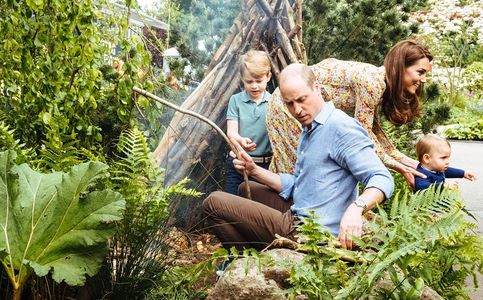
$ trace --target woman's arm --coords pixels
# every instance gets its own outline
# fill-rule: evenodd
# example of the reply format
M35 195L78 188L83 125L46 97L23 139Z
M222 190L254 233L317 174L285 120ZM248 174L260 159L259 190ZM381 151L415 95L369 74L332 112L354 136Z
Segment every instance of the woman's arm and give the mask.
M416 170L418 163L418 161L410 158L398 151L387 137L383 131L377 119L376 119L373 125L373 132L371 133L375 136L370 138L375 142L375 149L384 164L389 168L401 174L411 188L415 189L415 176L417 177L426 178L426 176Z
M356 97L355 110L355 117L363 126L368 132L369 136L374 143L374 149L377 154L385 166L401 174L405 179L410 187L414 189L414 176L419 176L425 178L424 174L416 171L418 162L408 157L397 150L381 128L377 115L377 108L380 103L385 88L384 75L383 69L372 67L362 64L361 67L355 69L354 73L351 77L351 84L355 92Z

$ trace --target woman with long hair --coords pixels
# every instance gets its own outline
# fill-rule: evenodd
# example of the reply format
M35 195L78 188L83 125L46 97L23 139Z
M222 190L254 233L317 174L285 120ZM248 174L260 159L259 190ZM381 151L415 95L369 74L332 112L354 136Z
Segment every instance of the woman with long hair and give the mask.
M397 150L381 129L381 114L394 125L399 126L407 123L420 116L421 107L420 98L426 78L426 74L431 71L432 55L427 49L417 42L410 40L404 40L399 42L390 49L385 58L383 66L378 67L365 63L339 60L330 58L311 66L321 87L322 93L326 101L333 101L336 107L353 116L365 127L371 139L374 143L374 149L384 164L389 168L402 174L410 186L414 188L414 176L425 176L415 170L419 162L408 157ZM285 107L277 89L269 103L266 117L267 129L272 146L273 154L271 170L280 173L292 173L296 161L297 145L301 130L301 126Z

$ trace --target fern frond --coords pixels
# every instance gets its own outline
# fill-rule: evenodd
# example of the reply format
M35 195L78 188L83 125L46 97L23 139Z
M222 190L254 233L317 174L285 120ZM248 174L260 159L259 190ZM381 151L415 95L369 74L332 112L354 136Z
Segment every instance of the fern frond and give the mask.
M63 171L71 167L84 161L79 151L76 146L77 141L72 140L67 142L61 143L58 145L49 141L44 141L44 143L38 150L38 155L36 159L32 162L38 168L42 170L50 170Z
M155 173L153 164L150 158L150 154L145 137L139 129L134 128L132 129L128 129L122 132L117 143L117 152L115 155L115 159L111 165L111 180L115 189L126 195L130 194L128 191L136 192L148 186L151 180L152 174Z
M20 140L15 138L15 130L10 128L5 122L5 118L2 117L4 113L0 110L0 151L10 150L14 150L18 154L17 159L21 161L18 162L23 162L26 158L31 156L32 152L32 149L26 148L25 144L20 142Z
M412 255L425 250L428 246L426 241L420 240L405 245L401 248L395 251L390 252L386 257L385 251L379 254L384 258L379 262L370 268L371 271L368 277L369 284L372 286L376 281L383 273L386 270L391 266L398 260L408 255Z

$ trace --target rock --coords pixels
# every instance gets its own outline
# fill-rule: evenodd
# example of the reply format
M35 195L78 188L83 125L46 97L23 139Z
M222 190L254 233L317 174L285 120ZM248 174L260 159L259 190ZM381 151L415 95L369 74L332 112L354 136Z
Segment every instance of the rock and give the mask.
M244 268L248 258L244 258L236 260L229 266L210 293L207 298L210 300L275 300L286 299L281 293L283 289L288 287L286 281L290 274L290 268L266 266L257 267L253 258L248 259L248 268ZM273 249L264 253L276 260L302 261L304 254L287 249Z
M290 287L286 279L290 276L290 264L284 267L280 266L269 266L261 265L259 269L256 265L255 258L240 258L231 263L223 275L218 281L213 289L209 293L207 300L281 300L286 298L283 294L283 290ZM303 258L306 255L289 249L273 249L263 253L276 261L300 262ZM390 291L394 289L394 286L390 279L389 273L376 283L375 290L384 291ZM420 300L442 300L443 298L436 292L428 287L424 287ZM366 295L365 299L379 299L377 292L373 295ZM296 300L304 300L309 298L303 296L297 296Z

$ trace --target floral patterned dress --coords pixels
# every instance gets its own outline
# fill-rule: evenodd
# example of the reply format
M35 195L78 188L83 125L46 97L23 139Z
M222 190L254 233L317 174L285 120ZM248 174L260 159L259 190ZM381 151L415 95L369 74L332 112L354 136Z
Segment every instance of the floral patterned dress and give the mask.
M370 138L375 144L374 149L382 161L387 167L391 168L401 159L405 156L396 149L382 130L377 113L377 107L381 101L385 86L385 72L384 67L376 67L370 64L350 61L344 61L332 59L326 59L315 65L311 66L321 87L325 101L333 101L336 107L357 119L367 130ZM297 154L298 141L301 131L301 125L288 111L281 99L278 88L273 94L267 109L266 120L267 130L272 147L273 155L270 170L277 173L293 173Z

